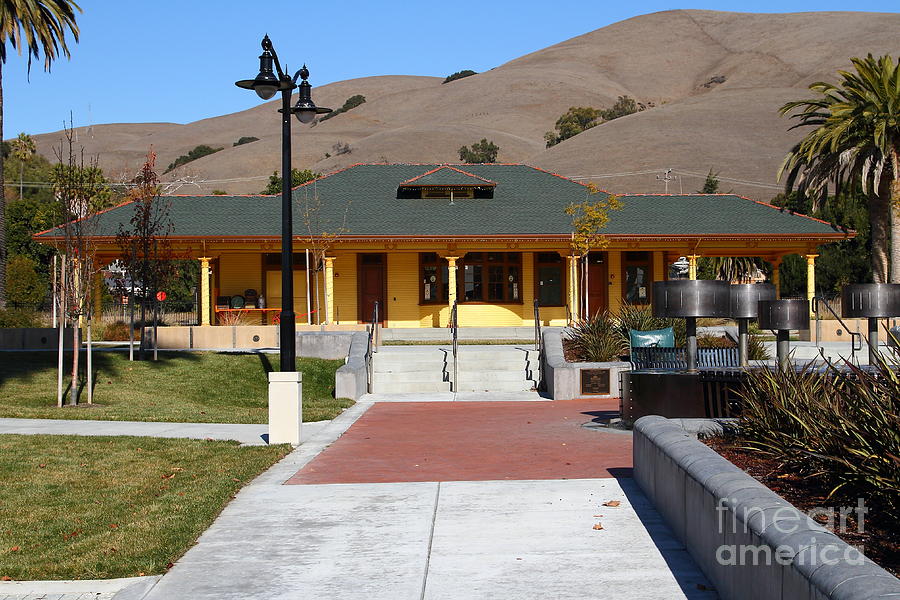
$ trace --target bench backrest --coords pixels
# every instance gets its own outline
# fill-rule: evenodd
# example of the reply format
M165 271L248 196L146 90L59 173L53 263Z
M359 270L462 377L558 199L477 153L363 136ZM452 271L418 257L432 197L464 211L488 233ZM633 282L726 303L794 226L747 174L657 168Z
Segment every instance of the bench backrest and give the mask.
M672 327L667 328L647 331L642 331L631 329L629 331L629 339L631 348L645 348L649 347L668 348L674 348L675 344L675 340L674 331Z
M686 353L685 348L648 347L632 347L631 352L631 365L633 370L659 369L664 370L682 370L687 368ZM697 360L698 367L705 368L739 367L739 356L737 348L699 348Z

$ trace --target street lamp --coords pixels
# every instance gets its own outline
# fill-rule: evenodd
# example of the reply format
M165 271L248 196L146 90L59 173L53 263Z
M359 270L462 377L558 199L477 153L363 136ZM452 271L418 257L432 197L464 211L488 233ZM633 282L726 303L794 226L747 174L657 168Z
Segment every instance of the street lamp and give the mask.
M291 183L291 114L295 114L298 120L303 124L312 122L316 115L332 112L329 108L317 107L311 99L311 86L308 81L309 72L305 65L291 77L283 71L271 41L266 34L261 43L263 52L260 56L260 70L255 79L236 81L237 86L246 89L253 89L262 100L270 99L280 90L282 94L282 108L278 110L282 115L282 248L281 253L282 289L282 308L280 314L280 371L296 371L296 343L295 336L296 328L293 297L293 233ZM299 87L298 102L291 108L290 99L292 91ZM298 78L302 79L300 85L296 84Z

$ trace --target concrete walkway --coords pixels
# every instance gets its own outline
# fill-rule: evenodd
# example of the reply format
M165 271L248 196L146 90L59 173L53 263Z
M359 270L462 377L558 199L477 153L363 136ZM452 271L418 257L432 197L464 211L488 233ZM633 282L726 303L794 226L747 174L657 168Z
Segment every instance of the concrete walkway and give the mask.
M283 485L289 478L302 476L354 439L341 435L352 426L357 442L383 433L366 413L374 405L361 401L330 423L320 433L242 490L198 542L141 600L198 599L364 599L368 600L520 598L639 598L643 599L716 598L710 585L630 477L526 480L365 482ZM594 447L599 460L605 455L605 442L601 433L590 431L582 443ZM461 433L454 442L478 455L479 441ZM507 462L541 462L538 456L520 456L510 450L504 457ZM629 434L604 432L622 442ZM493 403L493 410L503 411L503 403ZM498 453L494 445L483 452ZM615 500L619 506L603 506Z
M267 441L268 424L178 423L92 420L36 419L0 418L0 434L37 434L103 436L134 436L226 440L237 440L243 445L265 445ZM303 423L304 436L314 437L329 421Z

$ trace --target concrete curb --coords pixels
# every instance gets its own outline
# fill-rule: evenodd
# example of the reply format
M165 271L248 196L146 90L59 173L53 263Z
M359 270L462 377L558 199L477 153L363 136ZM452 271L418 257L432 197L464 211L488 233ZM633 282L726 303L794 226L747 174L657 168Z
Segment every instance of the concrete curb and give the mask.
M146 576L97 580L45 580L0 582L0 598L9 595L22 595L26 596L57 595L92 594L114 593L116 600L122 599L127 600L140 598L143 596L135 596L119 595L131 589L142 589L149 590L162 576Z
M900 581L766 487L685 431L680 423L658 416L645 416L635 422L633 448L634 478L716 588L721 597L728 600L767 598L865 600L879 598L897 598L900 593Z
M363 331L352 334L345 365L337 369L335 376L335 398L349 398L355 401L368 392L368 379L365 358L368 347L368 333Z
M543 342L541 359L542 363L541 367L542 379L548 394L555 400L566 400L586 397L591 398L614 398L620 396L620 372L630 369L630 363L617 361L607 362L591 362L569 363L565 359L562 343L562 330L548 330L543 332L542 338ZM580 380L580 372L585 369L609 369L610 373L609 381L610 387L610 393L601 395L586 395L581 393Z

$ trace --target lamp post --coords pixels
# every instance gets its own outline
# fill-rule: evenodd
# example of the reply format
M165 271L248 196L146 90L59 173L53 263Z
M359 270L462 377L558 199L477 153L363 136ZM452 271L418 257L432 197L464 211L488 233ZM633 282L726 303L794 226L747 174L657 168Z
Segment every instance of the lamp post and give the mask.
M282 116L282 246L281 253L282 289L282 308L280 314L280 371L296 371L296 350L295 345L296 319L294 311L293 282L293 228L291 182L291 114L295 114L300 122L306 124L312 122L316 115L329 113L332 109L317 107L311 99L311 86L308 81L309 73L305 65L291 77L283 71L271 41L266 34L261 43L263 51L259 58L260 70L255 79L237 81L236 86L254 90L261 99L269 101L279 90L282 95L282 108L278 110ZM290 101L292 91L299 87L298 102L291 108ZM302 80L300 84L296 84L298 77Z

